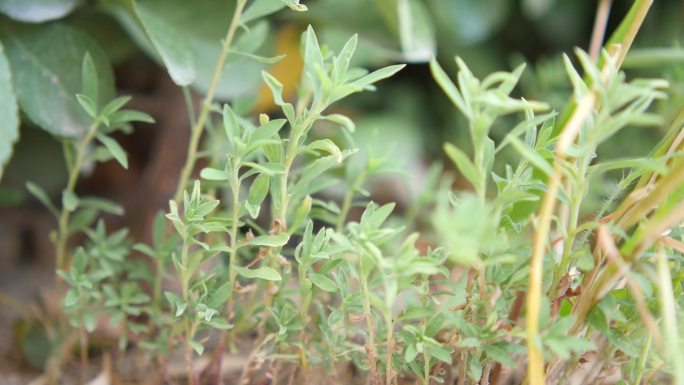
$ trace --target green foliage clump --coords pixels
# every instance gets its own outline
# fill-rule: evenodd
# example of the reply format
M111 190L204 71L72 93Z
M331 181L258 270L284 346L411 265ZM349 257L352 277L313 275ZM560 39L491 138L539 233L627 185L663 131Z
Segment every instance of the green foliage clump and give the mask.
M167 365L179 351L184 353L188 384L200 383L193 365L197 356L213 354L211 370L220 376L223 354L238 354L242 345L250 348L241 372L240 384L263 375L292 383L343 382L350 365L372 384L396 384L407 379L421 383L570 383L597 381L611 371L619 371L622 383L640 383L647 375L684 383L684 354L681 336L682 304L682 251L680 224L684 218L684 163L681 156L684 117L655 114L652 104L668 100L666 80L629 78L620 68L650 3L638 0L597 59L578 49L575 56L581 72L567 55L562 60L573 94L561 110L553 112L549 104L513 97L525 67L480 78L458 57L456 83L434 58L429 67L436 82L463 117L470 137L469 149L447 142L442 148L465 186L454 189L452 173L438 169L416 206L404 214L391 203L373 203L365 188L371 179L394 166L376 150L360 158L353 137L355 122L335 110L334 104L354 94L375 89L377 83L396 74L404 65L393 65L370 72L353 64L359 39L355 34L336 50L320 43L312 26L301 37L302 75L294 101L284 91L285 86L266 69L259 75L279 111L252 118L237 101L220 105L214 102L224 66L243 59L267 65L281 58L258 55L247 43L259 41L261 18L286 6L298 12L308 9L297 1L236 1L211 79L201 82L206 97L191 120L192 132L176 195L154 221L151 244L132 242L127 229L108 232L100 213L122 215L122 207L101 198L76 195L76 183L86 164L114 160L127 169L127 154L112 135L131 131L133 122L153 123L149 115L124 108L130 98L113 96L110 71L84 39L80 78L48 92L71 92L63 114L76 118L70 127L45 121L20 92L17 96L25 114L62 140L69 176L58 206L37 184L27 183L27 189L57 217L56 262L65 320L78 333L82 364L87 367L89 338L104 317L116 327L119 353L132 346L146 351L150 358ZM131 2L138 21L130 26L147 41L178 86L188 86L202 75L193 62L202 56L159 15L155 2ZM599 155L604 145L626 128L659 126L670 122L669 132L649 156L603 160ZM617 169L624 174L595 213L585 218L592 183ZM409 60L423 54L400 19L396 27ZM20 26L0 27L0 39L22 34ZM191 180L199 158L206 160L197 180ZM0 49L0 86L5 78L5 60ZM72 249L70 240L83 234L84 244ZM37 47L44 42L42 32L30 36ZM419 232L413 222L417 217L428 224ZM410 11L413 3L399 1L399 10ZM334 134L322 137L317 128L324 127ZM342 186L341 200L333 194ZM200 142L205 133L212 143Z

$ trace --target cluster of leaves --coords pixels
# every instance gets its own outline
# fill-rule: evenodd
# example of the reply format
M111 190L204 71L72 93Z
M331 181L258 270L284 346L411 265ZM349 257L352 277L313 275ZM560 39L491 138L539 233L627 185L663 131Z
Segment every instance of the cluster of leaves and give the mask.
M447 143L443 150L472 189L456 191L446 176L432 199L420 203L433 220L424 237L410 231L408 219L394 213L394 204L379 205L369 200L363 184L391 166L374 153L354 164L354 124L348 116L329 111L335 102L361 91L373 90L375 83L397 73L403 66L389 66L370 73L351 64L359 38L348 39L337 53L319 41L311 26L302 35L303 74L296 102L288 101L282 84L267 71L260 74L283 118L260 115L256 121L242 113L238 102L217 106L212 99L225 65L244 59L265 63L273 61L252 51L264 32L257 19L286 6L301 12L307 8L295 1L237 1L216 68L218 77L206 83L208 96L191 133L199 138L206 123L212 139L206 147L208 163L188 192L181 177L179 200L170 200L168 213L155 219L152 244L132 244L125 229L108 234L102 220L93 226L100 212L120 214L122 209L109 201L76 195L75 184L86 163L114 159L127 168L126 154L111 136L116 131L129 132L133 121L152 122L146 114L122 109L129 98L113 98L107 89L111 74L98 68L96 55L83 54L79 93L68 102L77 105L86 122L64 139L69 178L59 210L34 183L27 188L56 215L59 226L55 237L58 273L67 286L63 303L72 325L84 332L94 331L102 314L118 326L120 347L125 348L131 335L162 362L181 348L186 352L189 383L196 383L192 360L217 341L215 356L220 361L225 349L235 351L240 338L257 338L241 375L246 379L266 360L283 360L304 383L318 370L335 378L340 362L351 362L375 383L395 384L400 377L414 377L425 385L435 382L483 383L515 377L527 354L541 350L552 383L564 383L587 360L595 366L586 381L594 381L605 369L620 368L625 379L637 384L647 371L667 373L681 383L684 379L678 321L682 319L681 233L676 227L684 218L684 163L681 159L682 117L675 118L671 132L649 158L598 160L599 146L625 127L659 125L663 119L650 112L650 104L665 97L663 80L626 79L615 51L606 51L597 65L582 50L576 53L584 75L579 74L568 57L563 58L574 96L559 116L544 104L511 97L524 68L491 74L480 81L459 58L456 85L435 61L430 64L434 78L468 123L472 151ZM186 41L171 21L158 17L160 3L141 1L125 7L114 4L112 10L154 49L176 83L184 86L200 81L201 46ZM558 215L552 210L552 240L543 235L543 291L536 333L525 332L521 309L536 276L529 271L533 239L543 233L543 197L560 203ZM592 179L610 170L630 170L593 218L581 223ZM495 158L511 146L518 162L495 171ZM341 134L338 141L317 136L316 127L333 125ZM85 233L86 244L72 251L67 248L71 235ZM493 129L519 118L498 143ZM21 33L23 26L0 27L0 39ZM37 114L18 92L19 101L27 115L41 124ZM330 192L341 185L347 189L340 207ZM132 249L150 257L153 262L135 260ZM188 167L193 169L196 153L191 142ZM362 212L358 220L347 220L353 207ZM0 82L6 66L0 54ZM417 2L404 1L404 13ZM578 129L568 142L568 127ZM86 333L81 333L82 346L87 345ZM555 193L553 181L562 181ZM632 193L619 200L632 185Z

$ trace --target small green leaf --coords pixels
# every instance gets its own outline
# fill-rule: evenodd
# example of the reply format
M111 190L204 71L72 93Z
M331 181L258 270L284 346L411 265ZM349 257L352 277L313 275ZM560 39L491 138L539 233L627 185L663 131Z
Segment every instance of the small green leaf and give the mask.
M308 8L304 5L299 3L301 1L299 0L281 0L287 7L293 10L298 12L302 12L307 11Z
M322 116L322 119L338 124L348 130L349 132L354 133L356 128L354 122L348 117L344 115L338 114L332 114L330 115Z
M62 204L63 206L66 211L72 212L78 207L79 203L79 199L73 191L67 190L63 190L62 195Z
M322 274L314 273L316 272L312 272L308 274L309 278L314 285L323 290L329 292L335 292L338 290L337 286L334 281Z
M332 327L344 319L344 313L342 310L338 309L333 309L330 314L327 321L328 326Z
M200 175L202 179L213 181L224 181L228 180L228 174L223 170L212 168L205 168L201 170Z
M214 317L209 321L205 321L205 325L206 324L214 328L221 330L227 330L231 329L235 326L234 325L229 323L224 319L219 317Z
M311 210L313 199L307 195L302 201L295 211L294 219L288 228L288 233L293 234L297 231L304 221L308 216Z
M516 137L512 136L510 138L511 145L525 158L536 167L550 177L553 173L553 169L551 165L538 153L533 149L527 146Z
M148 114L140 111L123 109L125 110L119 110L109 115L110 125L115 126L131 122L136 122L153 123L156 121Z
M97 107L95 102L89 97L83 94L77 94L76 97L78 101L83 108L90 117L95 118L97 117Z
M63 303L64 307L69 308L77 304L80 298L77 289L73 288L70 288L67 292L64 298Z
M481 341L477 338L473 337L467 337L459 342L459 346L465 348L475 347L479 347L481 345Z
M193 349L197 354L201 356L202 355L204 351L204 346L199 342L191 339L190 338L189 343Z
M269 186L269 176L265 174L259 174L254 180L250 188L248 196L248 202L252 205L256 206L260 205L268 194Z
M341 150L339 148L332 140L328 139L321 139L313 142L306 146L301 150L306 151L324 151L331 155L336 159L338 163L341 163L343 159Z
M499 347L495 345L483 345L483 350L489 357L505 366L510 367L515 367L515 362L506 351Z
M352 82L351 85L365 89L377 82L384 79L391 77L405 67L404 63L399 65L393 65L379 69Z
M274 163L264 163L244 162L243 164L250 167L254 170L260 173L265 174L269 176L273 176L285 173L286 170L284 164Z
M430 69L435 80L452 102L466 117L470 118L471 113L462 96L458 89L454 84L435 59L430 60Z
M277 247L284 246L288 241L290 237L285 233L281 234L273 235L264 235L258 236L248 241L247 240L247 244L255 246L272 247Z
M450 143L445 143L444 148L446 153L461 173L471 184L475 189L479 189L481 177L476 167L463 151Z
M89 52L86 52L83 58L81 77L81 91L84 96L92 101L95 108L93 109L97 110L98 100L98 77L96 68L92 58Z
M287 120L281 119L275 119L267 122L268 123L263 124L254 131L251 136L251 141L260 141L272 138L276 135L283 126Z
M44 205L55 217L59 217L59 211L54 205L51 201L46 192L39 186L31 182L26 182L26 187L30 193Z
M128 169L128 165L127 154L119 144L113 139L107 136L102 134L98 134L97 138L109 151L112 155L117 161L124 169Z
M251 269L239 266L235 266L235 269L238 274L246 278L253 279L259 279L271 281L280 281L282 278L279 272L272 268L266 266L255 269Z
M240 20L241 23L246 24L252 21L262 17L266 16L275 12L285 7L285 3L281 0L254 0L250 5L242 14Z
M451 364L452 361L450 349L440 346L427 345L426 348L427 351L430 356L446 363Z
M279 55L270 57L258 55L251 53L238 50L230 50L229 52L234 55L241 56L255 61L262 64L274 64L285 58L286 55Z
M102 110L101 115L108 119L114 113L118 111L126 104L131 100L131 96L122 96L117 98L116 98L108 103Z
M404 354L404 359L406 362L410 362L414 360L418 354L418 351L415 343L409 343L406 347Z

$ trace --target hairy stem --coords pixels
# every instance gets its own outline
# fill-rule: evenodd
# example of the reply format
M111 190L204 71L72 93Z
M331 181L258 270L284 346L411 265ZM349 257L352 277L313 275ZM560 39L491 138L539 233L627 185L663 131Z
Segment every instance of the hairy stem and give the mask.
M90 126L84 137L79 143L76 152L76 156L70 168L67 185L64 191L69 193L73 193L85 158L87 149L94 138L101 121L97 118ZM66 256L66 250L69 236L68 231L70 215L70 211L62 207L58 223L58 236L56 244L56 270L65 269L68 262Z
M223 41L222 48L215 66L213 74L205 97L203 100L198 117L191 129L191 136L188 148L186 161L181 171L174 198L177 203L181 201L182 195L196 162L199 143L201 137L208 117L215 92L223 70L226 58L228 54L237 29L240 23L240 19L247 0L237 0L236 7L229 27L226 35Z
M234 307L234 293L236 278L235 266L237 262L237 254L238 244L237 240L238 234L239 208L239 195L241 183L239 176L239 158L233 165L233 172L231 181L232 191L232 207L231 226L229 235L230 239L230 249L228 265L228 274L230 293L227 300L225 318L230 322ZM215 351L215 363L214 361L215 370L214 375L216 384L221 384L222 359L228 337L233 335L226 330L224 330L220 333L219 342Z
M376 358L377 356L375 344L375 331L372 316L370 302L370 295L365 277L361 277L360 281L363 300L364 311L369 335L368 336L368 344L367 348L370 367L371 384L375 385L379 385L379 375L378 375Z
M386 355L386 368L385 385L391 385L392 376L393 372L393 365L392 356L394 341L393 330L394 326L392 316L392 312L391 307L385 311L384 316L387 330Z

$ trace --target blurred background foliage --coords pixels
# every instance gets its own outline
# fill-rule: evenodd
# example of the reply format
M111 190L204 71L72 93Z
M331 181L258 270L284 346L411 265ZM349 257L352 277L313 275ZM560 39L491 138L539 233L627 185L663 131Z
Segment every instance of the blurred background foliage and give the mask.
M394 169L405 169L404 195L417 194L420 185L427 177L427 165L442 158L442 142L468 143L463 120L433 82L426 64L433 55L455 76L454 55L462 56L477 77L525 62L529 64L515 95L548 102L558 109L571 94L559 54L577 46L588 48L597 0L305 0L308 12L290 12L279 0L267 2L277 13L238 33L236 46L243 54L230 56L216 94L216 101L232 100L240 111L271 112L273 104L260 82L260 70L266 68L285 84L285 92L294 95L302 64L298 49L300 34L309 23L314 26L323 44L337 48L353 33L360 35L355 65L372 68L403 61L412 64L373 93L363 94L336 107L355 120L358 128L355 140L359 148L386 148L386 158ZM187 85L199 96L206 90L234 4L227 0L0 0L0 38L7 56L22 116L19 139L5 132L0 140L14 145L14 151L0 150L0 163L6 163L0 182L0 208L25 204L24 182L31 178L52 194L58 193L66 177L59 143L43 131L63 136L80 135L80 112L68 112L73 106L61 101L79 75L82 51L90 51L100 68L112 66L117 92L133 94L140 108L153 114L160 124L140 128L121 140L132 158L130 174L100 166L79 188L114 196L156 172L176 177L184 156L184 141L187 136L187 117L178 112L181 90L169 86L169 76L160 64L165 63L175 84ZM684 58L681 50L670 50L667 56L657 56L652 47L677 47L684 36L684 2L679 0L656 1L635 46L634 53L625 64L629 76L660 76L671 81L672 107L684 103ZM661 133L650 128L625 130L600 154L604 157L642 155L661 137ZM65 90L50 88L50 77L41 79L26 57L54 66ZM613 30L632 2L615 0L612 5L607 34ZM144 205L163 208L168 197L133 194L134 207ZM161 150L171 152L179 159L150 170L149 164ZM501 139L510 128L503 119L492 132ZM594 186L598 202L611 181L605 181ZM55 120L49 108L66 108L62 121ZM36 94L41 94L46 105L32 106ZM178 138L159 144L165 132ZM666 122L675 113L661 108ZM276 55L287 55L276 63ZM403 199L393 195L389 199Z

